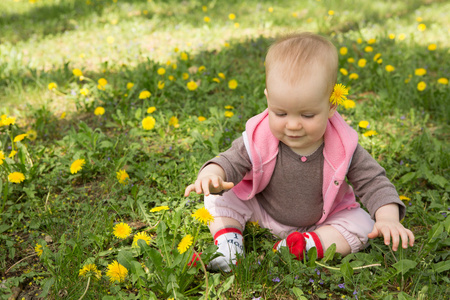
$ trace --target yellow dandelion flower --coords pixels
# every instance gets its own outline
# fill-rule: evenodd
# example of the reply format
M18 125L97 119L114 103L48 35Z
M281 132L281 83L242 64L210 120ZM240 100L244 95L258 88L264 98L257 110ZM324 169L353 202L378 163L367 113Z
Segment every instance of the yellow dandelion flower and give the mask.
M422 81L418 83L417 88L420 92L421 91L425 90L427 85L426 84L424 81Z
M417 68L419 69L415 69L415 75L418 76L422 76L426 74L427 73L426 69L422 68Z
M202 207L194 212L191 216L193 217L205 225L207 225L211 222L214 221L214 218L210 213L205 207Z
M269 7L268 10L269 13L272 13L274 11L273 7Z
M162 90L165 86L165 82L163 81L158 81L157 88L158 86L158 89Z
M332 16L333 15L336 13L332 10L329 10L328 13L328 15Z
M358 125L360 128L364 128L364 129L368 127L369 126L369 122L364 120L362 121L360 121Z
M347 62L350 63L354 63L355 61L355 59L351 57L347 59Z
M356 73L352 73L349 75L349 79L354 80L358 79L359 77L360 76Z
M216 78L214 78L211 80L217 83L220 83L220 79L215 77Z
M12 158L17 154L17 151L16 150L12 150L9 155L9 156L7 157Z
M396 68L391 65L386 65L385 70L388 72L393 72L395 69Z
M175 63L173 64L172 65L172 69L175 70L177 69L177 64Z
M26 134L19 134L21 135L17 135L14 139L13 141L16 142L21 141L28 135Z
M167 206L157 206L159 207L155 207L150 210L150 212L157 212L165 210L169 210L169 207Z
M344 68L340 68L339 70L342 75L347 76L348 75L348 71Z
M134 84L135 83L129 82L128 82L126 86L127 89L129 90L133 88Z
M410 198L403 195L401 195L400 194L399 199L403 201L407 201L412 200Z
M348 53L348 48L346 47L341 47L339 51L340 54L344 56L345 55Z
M417 17L416 20L418 22L422 22L423 18L421 17Z
M154 129L156 121L153 117L150 116L145 118L142 121L142 125L143 129L148 130Z
M57 88L57 84L54 82L52 82L48 84L48 89L51 90L56 89Z
M202 116L199 116L198 119L198 121L202 122L206 120L206 118Z
M86 163L85 160L86 159L76 159L71 165L70 170L71 174L74 174L81 170L82 170L82 166Z
M336 84L332 93L329 101L334 105L338 105L343 104L344 101L347 100L346 94L347 96L348 94L348 90L344 85L340 84Z
M383 58L382 60L381 58L377 60L377 63L380 64L383 62Z
M181 60L186 61L188 60L188 54L184 52L181 52L180 57Z
M4 160L5 160L5 156L3 152L3 151L0 150L0 165L2 165Z
M98 280L101 278L101 271L98 270L96 265L94 264L85 264L79 271L79 276L82 277L93 277Z
M431 51L435 51L437 47L437 45L435 44L432 44L428 45L428 50Z
M229 42L225 42L224 45L224 47L229 48L230 47L230 43Z
M228 118L230 118L235 114L231 111L225 111L224 116Z
M176 116L172 116L169 120L169 126L172 126L177 127L178 124L179 126L179 121L177 117Z
M406 38L406 35L403 33L399 35L398 38L398 39L402 41L403 40Z
M202 11L205 12L208 10L207 6L203 5L202 7Z
M174 81L175 79L176 78L172 75L169 75L168 78L170 81Z
M361 44L363 42L362 38L358 38L357 41L358 44Z
M220 79L225 79L226 77L224 73L218 73L218 77L222 78Z
M28 135L26 136L27 138L28 139L32 141L36 140L37 136L37 134L36 130L31 129L25 133Z
M234 20L236 17L236 15L234 13L230 13L228 16L228 17L230 20Z
M116 176L119 182L119 183L123 184L127 184L126 183L129 178L129 176L127 172L123 169L116 172Z
M350 109L355 107L356 105L354 101L348 99L344 101L343 105L345 109Z
M128 270L122 265L117 261L113 261L112 263L108 265L106 275L107 276L109 277L111 282L116 282L114 281L120 282L124 281L128 273Z
M377 61L381 56L381 53L377 53L373 58L373 61Z
M147 110L147 113L151 113L150 114L154 112L155 110L156 112L156 107L152 106L153 107L149 107Z
M187 86L188 90L193 91L197 89L198 87L197 83L193 81L191 81L187 83Z
M363 134L366 138L367 137L373 136L379 134L374 130L370 130L366 132Z
M366 66L367 60L363 58L362 58L358 60L358 66L362 68Z
M233 90L237 88L238 84L238 82L234 79L233 79L228 82L228 86L230 89L234 89Z
M89 90L87 88L83 88L81 89L80 90L80 94L86 96L89 94Z
M199 73L205 71L206 69L206 67L202 65L202 66L199 67L198 70Z
M60 116L60 119L64 119L66 116L66 112L62 112Z
M19 172L13 172L8 175L8 181L12 183L20 183L24 181L25 179L25 177L23 173Z
M370 45L376 43L376 39L372 38L367 41L369 45L370 43Z
M124 239L128 237L131 233L132 229L131 228L127 223L122 222L117 224L116 224L113 229L113 233L117 238Z
M226 105L224 108L228 110L234 109L235 108L231 105Z
M140 92L139 99L146 99L150 97L151 95L152 94L148 91L147 90Z
M40 257L43 253L43 246L40 244L36 244L35 248L34 249L36 254Z
M373 47L369 46L366 46L364 49L365 52L373 52Z
M165 68L162 68L162 67L157 70L158 75L164 75L166 72Z
M443 78L439 78L437 81L439 84L446 85L450 82L449 81L447 78L441 77Z
M396 35L392 33L388 35L389 39L391 39L391 40L395 39Z
M177 248L179 253L181 254L187 251L189 248L193 243L193 239L192 235L189 234L184 237L183 238L178 245L178 247Z
M418 25L417 28L418 30L422 32L426 30L426 25L422 23Z
M83 76L83 74L81 70L79 69L73 69L72 72L74 76L78 77Z
M204 22L209 23L211 21L210 17L206 16L203 18Z
M105 113L105 109L103 107L99 106L100 107L96 107L94 111L94 114L98 116L99 115L103 115Z
M8 117L3 120L3 124L6 126L13 125L15 124L16 118L14 117Z
M151 237L145 232L139 232L133 236L133 241L132 246L134 247L138 247L138 240L142 240L148 245L149 245L151 241Z
M100 78L98 81L98 83L100 86L105 87L108 83L106 79L104 78Z

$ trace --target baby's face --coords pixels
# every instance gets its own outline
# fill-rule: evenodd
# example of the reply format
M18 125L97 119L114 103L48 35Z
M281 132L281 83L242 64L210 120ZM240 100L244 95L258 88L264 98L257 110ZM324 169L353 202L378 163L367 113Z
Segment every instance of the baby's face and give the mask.
M330 89L328 78L323 68L314 68L312 73L307 75L296 84L291 84L282 79L283 70L279 69L272 70L269 75L265 92L267 98L269 115L269 124L272 134L282 142L288 146L295 152L301 155L308 155L320 146L323 140L323 136L327 125L328 118L332 117L335 111L335 107L331 106L329 101L330 95L329 93Z

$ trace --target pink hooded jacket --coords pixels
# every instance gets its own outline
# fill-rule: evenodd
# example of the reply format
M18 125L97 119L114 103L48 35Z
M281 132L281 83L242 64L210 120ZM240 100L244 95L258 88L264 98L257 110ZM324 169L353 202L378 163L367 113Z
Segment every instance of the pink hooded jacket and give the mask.
M336 111L334 116L329 119L324 136L324 163L322 193L324 202L323 209L323 215L317 224L321 224L331 215L342 210L356 208L360 206L356 201L352 187L346 183L345 178L358 142L358 133L348 125ZM254 168L233 189L234 193L242 200L248 200L252 198L267 187L275 168L278 151L279 140L272 135L269 127L268 110L265 111L249 119L246 124L246 130L243 134L244 142Z

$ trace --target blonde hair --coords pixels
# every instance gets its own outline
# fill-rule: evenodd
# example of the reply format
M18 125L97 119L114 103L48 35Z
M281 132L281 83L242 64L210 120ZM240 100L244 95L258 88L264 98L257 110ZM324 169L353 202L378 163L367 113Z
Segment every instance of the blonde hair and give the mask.
M265 66L266 72L266 88L270 72L275 69L283 71L278 73L290 84L295 84L305 76L312 73L316 67L324 67L329 76L330 88L330 94L337 80L338 60L337 49L330 41L323 37L309 32L303 32L286 35L278 39L270 47L266 56Z

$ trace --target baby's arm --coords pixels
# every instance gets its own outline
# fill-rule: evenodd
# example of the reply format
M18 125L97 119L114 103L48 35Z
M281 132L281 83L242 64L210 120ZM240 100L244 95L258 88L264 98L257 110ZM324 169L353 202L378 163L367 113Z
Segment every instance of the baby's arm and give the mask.
M371 233L367 236L372 239L374 238L383 236L385 244L389 246L391 237L392 237L392 250L397 251L399 243L399 237L402 241L402 247L407 249L408 245L408 239L409 241L409 245L412 247L414 243L414 236L412 232L404 227L399 221L399 209L397 204L392 203L382 206L376 211L375 216L376 221L373 229Z
M226 182L224 179L226 176L225 172L222 167L215 163L211 163L201 170L200 174L199 174L195 183L190 185L186 187L184 196L187 197L190 193L190 192L194 191L198 194L204 193L207 197L211 193L219 193L224 190L230 189L235 185L231 182Z

